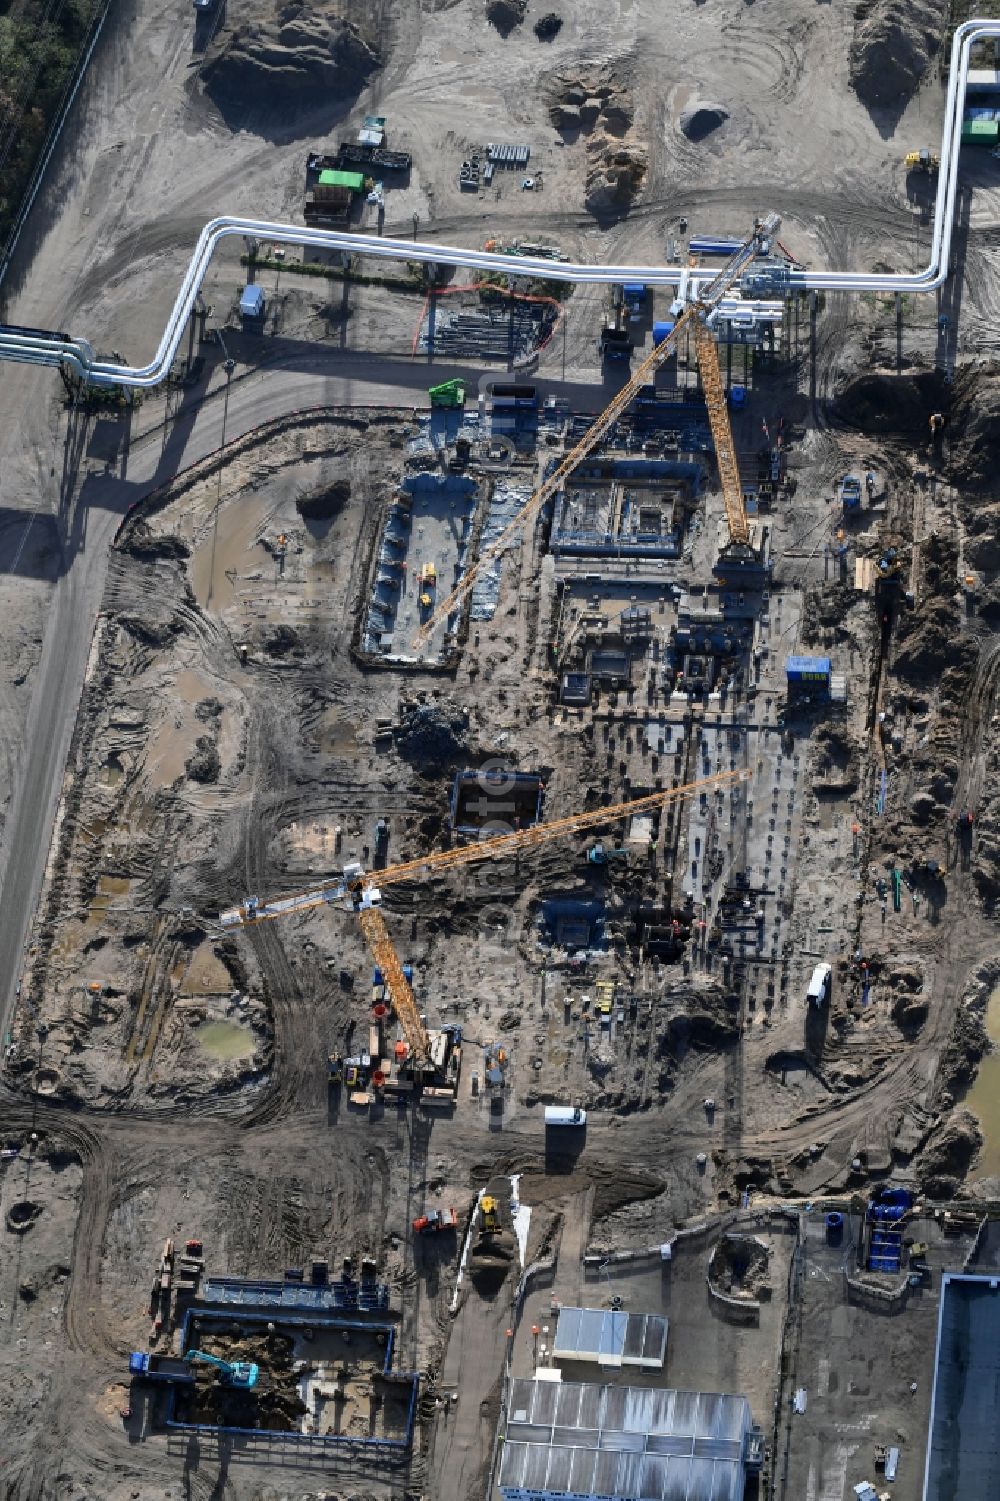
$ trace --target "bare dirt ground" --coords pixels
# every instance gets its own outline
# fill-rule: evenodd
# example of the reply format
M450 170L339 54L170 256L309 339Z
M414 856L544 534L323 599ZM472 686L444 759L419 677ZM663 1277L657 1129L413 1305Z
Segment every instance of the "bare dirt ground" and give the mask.
M988 160L964 165L957 272L939 308L867 298L792 305L771 368L758 368L737 442L746 463L782 418L794 484L768 516L775 569L770 601L731 699L695 712L667 695L652 655L636 665L630 691L576 715L557 706L555 595L541 527L504 561L497 613L471 630L450 673L385 671L357 652L378 534L401 482L429 464L410 448L429 382L462 373L475 390L483 365L412 357L421 292L261 272L273 312L262 339L232 327L243 272L235 245L212 266L203 294L237 361L230 383L214 343L195 387L153 397L126 422L65 411L53 380L12 367L2 386L0 731L7 798L4 963L20 987L3 1087L2 1127L21 1154L2 1165L0 1216L25 1203L26 1225L0 1228L0 1293L8 1434L0 1493L9 1498L271 1497L319 1492L467 1497L485 1493L511 1322L523 1363L537 1300L608 1297L580 1257L655 1246L704 1217L706 1233L671 1274L624 1273L614 1289L639 1311L665 1306L673 1323L666 1380L745 1390L767 1432L778 1494L826 1498L868 1476L868 1443L901 1431L916 1475L936 1298L933 1286L893 1318L852 1305L813 1219L774 1233L771 1296L750 1342L708 1309L703 1270L731 1210L851 1194L894 1172L937 1201L990 1195L977 1124L962 1108L986 1040L982 1019L997 973L995 556L988 363L1000 335L993 277L998 190ZM415 162L408 186L387 191L383 230L478 244L492 236L546 240L579 259L658 261L682 252L681 216L697 231L742 232L759 210L781 210L783 243L808 265L919 267L929 242L927 186L904 179L903 152L937 139L942 94L932 61L917 92L867 107L851 88L851 32L844 6L694 4L670 16L645 0L567 7L556 39L540 43L528 18L502 38L477 0L382 8L371 82L303 112L214 100L199 84L200 42L187 12L122 0L25 243L20 282L6 288L11 321L64 328L139 360L152 351L197 231L216 212L300 219L305 157L377 110ZM127 1354L150 1339L150 1281L165 1237L203 1237L210 1271L275 1276L314 1257L375 1256L391 1287L401 1365L425 1373L414 1457L396 1470L311 1459L291 1483L279 1457L170 1438L127 1385ZM385 915L432 1023L461 1022L468 1054L454 1120L391 1109L371 1119L327 1092L326 1053L361 1046L369 1021L369 959L351 916L325 909L232 936L217 915L248 895L300 890L350 858L370 859L377 819L389 819L391 861L445 846L452 773L496 760L543 774L547 818L738 764L750 773L746 801L716 800L662 818L621 867L589 865L585 839L552 845L517 864L387 890ZM909 1412L902 1387L876 1437L870 1372L851 1367L850 1391L821 1374L813 1426L770 1426L783 1347L807 1370L831 1340L845 1360L881 1317L922 1386ZM533 1217L526 1258L556 1265L517 1307L515 1266L497 1285L466 1275L453 1306L459 1249L478 1191L516 1175ZM603 293L575 292L536 370L541 390L586 413L607 399L594 349ZM848 680L843 715L780 718L789 651L828 653ZM742 869L767 891L763 948L744 964L711 931L724 883ZM563 949L539 946L539 922L553 898L602 904L610 943L580 970ZM643 953L636 914L672 907L690 880L708 920L672 964ZM489 139L531 143L532 192L511 172L474 195L459 189L460 162ZM846 577L839 579L837 477L872 466L881 497L848 526ZM709 493L689 552L664 572L667 584L706 583L722 500ZM896 546L903 582L888 624L853 569ZM570 1100L591 1112L579 1155L545 1141L543 1103ZM502 1112L492 1113L470 1078L500 1041L511 1056ZM804 989L819 958L834 964L833 1004L820 1017L804 1011ZM415 1241L410 1221L429 1207L456 1207L459 1235ZM681 123L708 105L726 118L699 141ZM664 638L677 613L671 589L650 593ZM507 478L531 488L544 447L518 460ZM949 418L941 448L928 448L927 417L940 408ZM118 531L125 510L177 474L178 480ZM474 463L477 515L486 512L492 476ZM217 466L195 461L264 423ZM954 817L968 805L977 819L967 842Z

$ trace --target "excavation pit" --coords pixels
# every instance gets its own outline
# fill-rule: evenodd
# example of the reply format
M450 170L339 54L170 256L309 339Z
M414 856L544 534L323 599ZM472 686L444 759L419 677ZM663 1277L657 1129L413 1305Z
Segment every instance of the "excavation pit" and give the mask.
M8 1229L16 1234L22 1234L33 1228L42 1212L41 1206L29 1200L23 1200L11 1205L6 1216L6 1224Z
M537 773L517 772L506 768L485 767L477 771L470 770L458 772L453 787L451 806L451 826L456 833L477 835L487 830L502 833L519 831L530 827L539 821L545 784Z
M318 1306L294 1315L274 1305L250 1310L192 1308L184 1320L181 1349L198 1350L226 1361L249 1361L258 1365L259 1377L250 1390L225 1383L211 1365L197 1364L195 1385L170 1387L166 1427L183 1432L221 1432L249 1436L263 1431L294 1443L313 1445L370 1445L384 1451L408 1450L412 1443L419 1376L392 1369L396 1331L392 1324L346 1319Z

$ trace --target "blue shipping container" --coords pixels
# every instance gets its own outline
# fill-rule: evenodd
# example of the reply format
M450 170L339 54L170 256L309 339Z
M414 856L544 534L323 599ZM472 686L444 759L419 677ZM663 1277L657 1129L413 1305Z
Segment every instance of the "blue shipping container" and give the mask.
M739 239L722 237L703 236L691 238L689 242L689 251L693 254L724 256L730 256L742 247L743 242Z
M645 284L641 283L633 282L623 284L623 293L627 299L644 299L647 291Z
M789 682L804 682L815 681L828 683L831 673L831 659L824 657L798 656L790 656L785 663L786 677Z

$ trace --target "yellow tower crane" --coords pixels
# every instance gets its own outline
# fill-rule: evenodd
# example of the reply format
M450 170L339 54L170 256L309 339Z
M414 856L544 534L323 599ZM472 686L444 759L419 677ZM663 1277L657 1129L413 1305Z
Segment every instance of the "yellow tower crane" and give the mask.
M698 319L694 327L696 355L704 392L725 506L730 542L744 546L749 543L749 527L724 388L720 368L716 342L709 326Z
M339 879L291 896L263 902L255 896L219 916L222 927L247 926L317 907L343 902L357 914L367 943L381 972L412 1057L423 1066L431 1062L431 1041L380 910L382 891L388 886L476 863L520 854L564 836L572 835L645 812L656 811L686 797L746 779L746 770L726 772L643 797L546 822L518 832L490 837L469 845L436 852L374 872L365 872L359 863L348 864Z
M708 372L702 371L714 440L716 444L732 541L746 542L749 536L724 397L720 375L714 341L705 326L726 292L780 227L780 217L774 213L755 223L752 234L693 301L683 306L670 333L646 356L632 376L577 443L494 540L464 572L452 591L440 601L412 637L414 650L426 644L437 627L450 616L472 590L481 571L495 561L513 543L544 504L562 488L571 474L596 448L642 388L675 350L681 333L690 328L694 330L700 363L704 354ZM698 343L698 329L703 329L707 339ZM724 472L722 450L728 455Z

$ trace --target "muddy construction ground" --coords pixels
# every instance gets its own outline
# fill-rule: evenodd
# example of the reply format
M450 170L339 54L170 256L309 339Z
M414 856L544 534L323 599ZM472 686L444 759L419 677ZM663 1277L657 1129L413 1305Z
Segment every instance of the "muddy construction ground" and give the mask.
M172 387L129 414L66 404L44 371L5 378L3 437L5 877L12 1001L0 1099L0 1303L4 1501L406 1496L465 1501L491 1493L509 1377L531 1374L559 1302L667 1315L665 1369L574 1376L746 1394L767 1443L761 1495L829 1501L874 1475L874 1444L901 1444L900 1501L920 1496L940 1272L964 1264L996 1269L1000 1134L993 1067L1000 977L1000 551L996 543L996 162L966 153L954 274L940 300L789 298L772 347L723 352L723 374L748 391L733 424L745 484L780 454L778 485L752 518L769 567L764 585L716 584L723 502L701 423L620 424L599 461L654 469L589 474L524 533L452 631L415 650L412 632L446 588L625 378L597 359L605 293L582 287L560 302L519 378L536 384L540 412L513 431L491 415L488 382L513 373L454 334L454 308L488 318L499 293L428 297L418 272L371 262L308 273L268 254L258 272L270 309L262 331L239 328L240 246L217 257ZM780 210L782 242L805 264L911 270L927 256L930 192L901 162L940 130L942 14L924 4L905 54L894 6L876 4L852 28L842 7L695 5L670 20L645 0L567 7L551 41L534 34L541 7L427 0L331 17L318 5L283 30L262 6L209 37L145 0L99 47L75 142L53 168L64 191L33 227L8 316L139 353L154 346L194 234L223 209L301 219L305 150L328 147L376 110L415 165L355 226L464 242L540 240L575 258L643 262L683 254L685 232L743 233L757 211ZM344 902L245 927L219 922L243 901L304 891L358 860L369 870L469 843L451 824L455 776L474 773L462 817L504 822L503 776L532 774L515 816L552 820L716 777L658 812L385 889L383 915L430 1028L462 1028L463 1064L453 1110L331 1082L328 1060L366 1053L372 1024L372 955ZM130 1351L178 1352L189 1310L232 1312L207 1352L260 1365L260 1393L224 1391L204 1367L179 1409L128 1373ZM259 1312L324 1282L320 1260L366 1332L254 1327L218 1278L267 1280ZM912 1189L907 1254L928 1276L867 1270L865 1202L887 1179ZM531 142L534 186L459 187L462 160L496 139ZM665 545L645 558L574 555L565 535L603 517ZM836 694L789 692L785 661L796 653L830 658ZM693 349L682 346L659 385L700 412ZM426 387L462 375L466 415L428 412ZM552 1103L586 1110L586 1131L544 1128ZM872 471L858 510L844 515L837 482ZM809 1007L806 990L818 964L832 966L829 1004ZM361 1272L386 1292L376 1311L356 1305ZM437 1208L455 1227L418 1236L412 1220ZM668 312L664 293L645 307L636 343ZM481 1196L498 1200L499 1233L482 1236ZM413 1437L386 1455L364 1439ZM501 300L497 336L522 316ZM333 59L313 77L318 35ZM574 702L565 675L590 677Z

